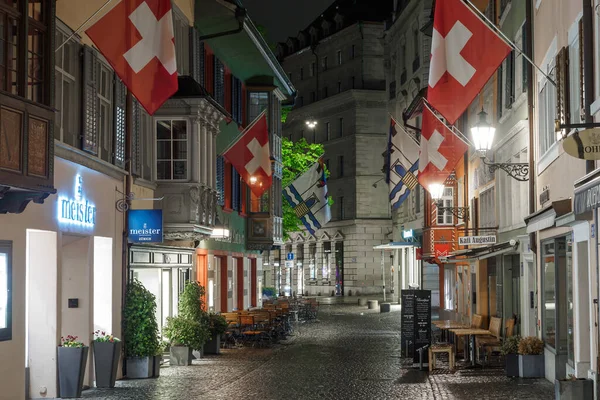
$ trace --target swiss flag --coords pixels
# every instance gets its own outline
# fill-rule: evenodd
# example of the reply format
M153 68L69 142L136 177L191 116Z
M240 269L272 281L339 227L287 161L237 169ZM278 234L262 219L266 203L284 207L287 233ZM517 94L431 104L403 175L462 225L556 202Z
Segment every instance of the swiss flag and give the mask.
M255 196L260 197L265 191L269 189L272 183L272 175L269 142L269 135L266 114L263 113L243 132L241 136L223 155L234 167L248 185Z
M450 124L454 123L470 104L502 62L511 51L511 47L494 32L461 0L437 0L435 8L431 53L431 58L427 99L432 106L443 115Z
M116 73L148 113L153 115L156 110L177 91L178 87L171 0L122 0L85 32L111 65Z
M426 104L423 109L423 115L419 159L419 168L418 181L425 189L430 190L430 185L435 184L443 185L445 181L459 161L468 149L468 145L447 127L438 117L434 115L431 109Z

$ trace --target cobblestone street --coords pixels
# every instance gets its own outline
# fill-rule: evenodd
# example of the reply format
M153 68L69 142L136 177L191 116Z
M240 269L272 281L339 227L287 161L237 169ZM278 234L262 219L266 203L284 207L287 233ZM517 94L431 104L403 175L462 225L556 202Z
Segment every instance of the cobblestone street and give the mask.
M318 321L297 325L294 336L271 349L256 349L226 350L222 356L210 356L194 362L192 367L162 368L160 378L155 380L119 381L115 390L88 390L83 394L86 399L243 399L425 399L552 399L554 395L553 385L544 380L523 380L506 378L500 369L460 370L453 374L445 372L431 375L414 369L404 368L400 353L400 312L381 314L351 305L321 305Z

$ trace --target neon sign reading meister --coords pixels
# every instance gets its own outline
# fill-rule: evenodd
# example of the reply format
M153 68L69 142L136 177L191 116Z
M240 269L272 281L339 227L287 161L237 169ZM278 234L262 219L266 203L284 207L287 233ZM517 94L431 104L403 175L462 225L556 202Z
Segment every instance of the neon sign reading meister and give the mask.
M69 223L91 227L95 226L96 214L96 208L94 204L83 197L83 180L81 176L77 174L75 185L75 198L69 198L61 196L58 200L58 207L59 221L66 223Z

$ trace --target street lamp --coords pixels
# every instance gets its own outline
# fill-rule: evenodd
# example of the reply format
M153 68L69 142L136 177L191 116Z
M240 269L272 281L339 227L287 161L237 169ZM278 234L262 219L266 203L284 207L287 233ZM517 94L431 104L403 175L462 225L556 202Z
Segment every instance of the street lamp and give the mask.
M479 115L479 121L471 129L474 144L477 152L478 152L483 163L489 167L489 172L493 174L496 170L501 169L505 171L511 177L519 181L525 181L529 180L528 176L529 172L529 163L495 163L487 162L486 159L487 152L491 149L496 129L487 122L487 113L482 109Z
M445 207L442 199L444 190L444 184L430 184L429 187L429 191L432 198L436 203L436 206L439 213L449 212L457 218L465 221L469 220L469 207Z
M316 143L316 131L317 121L315 120L310 119L306 121L306 124L309 129L312 129L313 133L313 143Z

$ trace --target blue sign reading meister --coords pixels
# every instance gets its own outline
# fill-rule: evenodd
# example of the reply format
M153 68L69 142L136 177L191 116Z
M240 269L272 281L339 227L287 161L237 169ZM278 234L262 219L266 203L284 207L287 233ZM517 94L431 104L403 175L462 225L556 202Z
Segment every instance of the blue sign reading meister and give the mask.
M128 215L129 241L133 243L162 243L163 239L163 229L162 210L129 210Z

